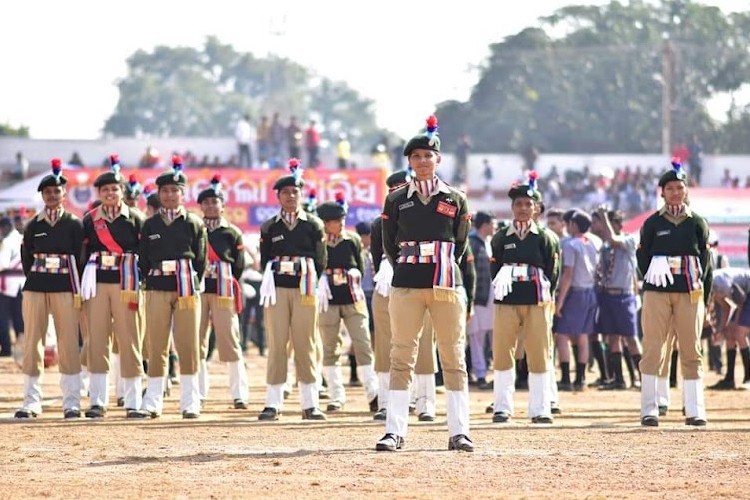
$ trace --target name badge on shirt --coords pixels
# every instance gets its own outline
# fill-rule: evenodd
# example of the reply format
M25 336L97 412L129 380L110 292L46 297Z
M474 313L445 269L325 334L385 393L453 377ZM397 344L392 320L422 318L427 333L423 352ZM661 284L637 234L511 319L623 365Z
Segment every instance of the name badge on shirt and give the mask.
M161 262L161 271L165 273L172 273L176 272L176 260L166 260Z
M279 264L279 272L285 274L293 274L294 272L294 262L288 261L280 261Z
M107 267L114 267L116 264L116 257L113 255L101 255L101 265Z
M504 244L504 249L514 249L516 248L516 244L514 243Z
M284 240L284 236L283 234L281 235L276 236L271 239L272 243L278 242L279 241Z
M153 240L160 239L160 235L158 234L152 234L148 236L149 241L150 240Z
M413 201L409 201L398 206L399 211L415 206Z
M419 248L420 246L420 256L427 256L427 257L436 255L435 254L435 244L433 243L420 243Z
M43 233L38 233L34 234L34 237L42 237L47 236L47 233L45 232L41 232Z
M58 257L46 257L45 260L45 268L48 269L59 269L60 267L60 258Z
M437 213L453 218L456 216L458 207L454 205L451 205L443 201L439 201L436 210Z
M657 237L669 235L671 232L671 230L663 230L661 231L657 231L656 235Z

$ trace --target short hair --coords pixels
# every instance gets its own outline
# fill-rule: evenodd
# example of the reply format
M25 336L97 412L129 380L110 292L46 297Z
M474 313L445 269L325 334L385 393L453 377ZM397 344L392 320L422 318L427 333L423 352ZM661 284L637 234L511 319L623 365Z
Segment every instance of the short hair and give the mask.
M571 209L566 211L562 214L562 218L565 223L569 223L572 220L573 216L579 211L576 209Z
M491 214L481 211L477 211L473 219L473 223L474 227L478 229L485 224L493 222L494 218Z
M546 211L546 218L555 217L562 219L563 217L563 210L559 208L552 208Z
M372 231L371 226L371 224L367 222L360 222L356 224L355 229L357 233L361 236L366 235L370 235Z
M591 217L587 213L580 211L576 211L572 216L570 222L575 223L580 231L585 234L590 228L591 224Z

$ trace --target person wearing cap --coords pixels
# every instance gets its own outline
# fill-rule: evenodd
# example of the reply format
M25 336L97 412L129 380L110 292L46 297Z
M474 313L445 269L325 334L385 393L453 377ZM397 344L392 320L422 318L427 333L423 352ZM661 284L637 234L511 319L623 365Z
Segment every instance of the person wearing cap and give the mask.
M384 253L382 235L382 216L377 216L372 223L370 252L375 273L373 279L375 286L372 302L372 311L374 323L374 345L375 363L374 367L378 377L378 409L373 416L374 420L385 421L387 416L387 406L390 389L391 349L391 324L389 310L389 300L393 275L393 267ZM417 410L417 401L420 407L419 415L423 421L434 420L435 382L436 361L432 323L429 312L425 312L422 328L419 338L418 352L414 370L416 376L411 388L409 411ZM413 176L413 169L399 170L389 175L386 182L390 192L410 181ZM432 402L432 410L430 413L430 402ZM432 399L427 398L431 393Z
M364 271L364 263L362 257L362 242L357 234L346 229L345 224L348 208L342 192L337 192L334 201L321 203L317 209L318 216L323 221L327 248L327 262L325 270L328 280L331 295L330 299L322 293L318 295L319 315L319 327L323 345L323 370L327 381L331 399L326 407L328 412L340 411L347 400L339 360L342 354L343 338L341 327L342 321L350 337L357 363L362 370L365 391L372 413L377 410L378 381L373 366L373 355L369 327L369 316L361 282Z
M712 295L716 314L715 335L717 339L723 337L726 341L726 373L724 378L707 389L718 390L750 389L750 348L748 344L748 335L750 331L750 270L743 268L734 268L726 267L714 270L713 274ZM744 376L740 385L735 382L735 366L738 349L742 360Z
M473 227L469 234L469 241L474 257L474 262L476 273L476 283L474 299L474 312L467 325L473 373L476 378L477 387L481 390L487 390L493 387L486 381L487 368L487 361L485 355L485 344L491 337L493 326L493 314L492 277L490 267L490 258L488 250L488 240L494 233L495 218L487 212L478 211L473 218Z
M603 240L595 280L598 308L596 332L606 337L609 355L608 364L613 380L599 388L607 390L623 390L627 388L624 378L622 366L623 347L627 346L631 354L632 369L637 370L641 357L641 346L638 338L637 315L637 302L638 282L635 237L622 233L623 212L609 210L605 207L599 207L592 215L592 232Z
M261 265L264 270L260 291L260 302L265 308L266 329L268 338L267 387L265 407L257 418L262 421L278 420L283 408L284 389L287 378L287 346L290 340L294 350L295 371L298 379L303 420L326 420L325 414L319 410L317 379L317 331L318 323L317 296L320 288L330 300L328 281L325 271L327 255L323 222L317 217L303 210L301 192L304 182L299 160L293 157L289 161L290 175L280 177L274 185L280 204L280 212L261 225L260 238Z
M67 179L62 173L60 159L52 159L52 173L43 177L38 185L45 207L37 216L30 220L23 236L22 263L26 279L24 287L22 308L26 340L22 371L24 375L24 396L23 405L15 414L15 418L30 418L42 413L42 400L41 379L44 369L42 357L50 313L54 320L59 357L63 412L66 419L80 418L81 381L80 377L81 363L78 346L79 313L81 306L79 263L83 234L81 219L63 209Z
M82 251L83 259L86 263L81 280L82 295L89 331L87 346L88 357L90 407L84 414L89 418L101 418L105 416L109 399L110 341L113 330L119 349L119 370L122 378L124 390L123 396L128 418L142 418L148 415L141 411L142 399L142 371L141 336L137 316L140 299L140 278L138 266L139 237L145 218L141 212L123 202L124 184L117 155L111 155L111 171L100 174L93 183L103 204L85 214L83 221L84 237Z
M493 422L500 423L508 422L514 413L515 372L514 368L516 347L519 334L524 334L524 348L528 362L529 407L528 414L533 424L552 424L551 407L551 386L548 374L551 357L550 320L549 305L552 301L559 274L559 243L548 231L541 228L533 218L542 195L536 187L537 173L532 171L527 184L514 185L509 191L513 220L509 225L497 231L493 237L490 244L492 250L491 271L493 278L495 307L493 329L494 409Z
M440 139L437 133L437 120L433 115L428 118L425 132L414 137L405 145L404 154L416 175L409 183L391 192L386 199L382 213L383 248L394 270L389 310L392 331L390 385L385 435L376 443L376 451L395 451L403 447L408 428L409 393L425 312L429 312L432 319L445 378L449 438L448 449L470 452L475 448L469 436L469 411L468 382L465 361L465 331L467 304L457 287L463 285L458 264L467 249L470 218L466 197L463 193L449 186L435 174L440 160Z
M199 386L202 400L206 400L209 387L207 360L210 330L212 326L215 332L220 361L228 363L229 386L235 409L246 409L249 396L247 374L240 346L239 314L242 309L242 295L239 282L245 267L245 254L241 231L223 217L225 198L221 187L219 175L215 175L211 181L211 185L199 193L197 200L203 213L203 220L208 232L208 257L209 265L205 278L205 288L201 296L199 379Z
M197 418L200 413L200 396L198 383L200 302L199 285L206 269L207 243L206 228L198 217L186 211L183 202L188 179L183 172L182 158L176 155L172 157L173 168L157 177L158 195L161 206L156 214L148 218L143 225L140 240L140 271L145 280L146 318L149 357L147 390L143 402L143 408L154 418L161 415L166 384L166 373L170 334L174 323L174 342L180 361L180 382L181 388L180 407L183 418L190 419Z
M703 427L707 423L703 390L703 373L700 337L704 319L705 303L711 293L712 269L708 241L708 225L705 219L690 209L687 203L687 175L678 159L673 158L671 168L658 179L665 205L643 222L637 256L639 268L644 277L644 288L642 312L643 342L643 357L640 364L642 376L641 399L641 424L645 426L658 426L657 375L663 362L671 327L674 328L679 347L682 372L684 378L683 391L686 425Z

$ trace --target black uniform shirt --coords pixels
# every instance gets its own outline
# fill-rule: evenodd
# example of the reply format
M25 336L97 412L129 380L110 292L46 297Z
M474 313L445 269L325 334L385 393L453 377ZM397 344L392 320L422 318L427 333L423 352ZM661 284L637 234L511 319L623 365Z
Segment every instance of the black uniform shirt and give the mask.
M181 213L168 225L160 213L156 213L145 221L142 230L140 244L140 265L141 273L145 278L146 290L177 291L177 281L174 275L164 276L148 276L148 270L153 269L159 269L162 261L168 260L191 259L198 283L203 277L207 263L207 240L205 227L201 219L194 215L187 212L181 207Z
M309 257L313 258L316 271L319 277L324 271L327 260L327 252L324 237L323 223L319 218L300 209L294 226L290 228L283 220L279 213L261 225L260 242L261 265L264 270L267 263L276 257L289 256ZM274 273L275 286L285 288L298 288L300 284L300 276L286 275Z
M99 207L93 211L88 212L83 219L83 260L84 266L93 252L111 251L100 240L94 223L105 223L112 237L125 253L139 253L139 236L145 220L145 215L137 209L129 207L123 202L119 216L109 223L105 218L103 210ZM106 270L96 269L97 282L108 283L120 283L120 270Z
M372 221L371 228L371 242L370 249L374 270L375 273L379 272L381 262L384 254L383 246L382 223L382 219L380 215Z
M222 218L218 226L213 230L208 231L208 243L213 250L222 262L228 262L232 264L232 274L235 279L240 280L245 267L245 255L242 235L239 229L235 226L230 224L226 219ZM217 280L214 278L205 278L205 293L217 293Z
M383 249L394 267L393 286L409 288L432 288L436 263L396 263L400 253L400 243L407 241L442 241L455 243L453 267L456 285L462 285L462 276L457 264L463 256L467 248L470 222L466 197L462 192L438 180L439 191L427 200L418 195L412 183L407 184L391 192L386 199L382 216L383 232Z
M327 245L327 270L338 269L343 269L347 270L355 268L359 270L362 275L364 274L364 264L362 258L362 245L361 238L355 233L350 232L344 229L342 233L342 238L335 246ZM330 274L328 278L333 299L330 300L330 304L344 305L354 303L352 295L347 282L339 285L335 284L335 278Z
M73 256L77 261L79 275L82 271L80 259L83 237L83 227L80 219L71 213L64 211L53 226L46 220L44 209L38 215L30 220L24 232L22 249L22 264L27 280L23 290L43 292L69 292L73 291L70 274L37 273L32 271L36 253L61 254Z

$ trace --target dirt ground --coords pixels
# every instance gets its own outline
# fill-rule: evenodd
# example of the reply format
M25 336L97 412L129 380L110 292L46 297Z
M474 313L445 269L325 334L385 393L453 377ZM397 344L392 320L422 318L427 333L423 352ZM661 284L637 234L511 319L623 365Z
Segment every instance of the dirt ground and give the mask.
M471 389L472 437L478 450L473 454L448 452L443 396L439 395L438 422L419 424L413 416L405 449L397 453L375 453L374 444L383 435L383 425L372 420L361 388L348 389L349 400L343 412L322 423L302 422L297 392L291 394L280 422L258 423L257 414L263 408L265 359L252 352L246 356L251 383L251 410L231 410L224 364L211 362L211 396L198 421L182 421L178 412L179 388L168 397L161 419L127 422L121 409L112 407L104 420L63 421L57 371L53 368L45 378L45 414L32 421L15 422L11 416L21 403L22 375L9 358L0 358L0 490L4 498L103 496L117 498L156 497L162 498L295 497L504 498L745 497L750 476L750 391L706 392L709 426L703 430L684 426L678 389L672 392L673 405L659 428L645 429L639 425L639 395L638 391L562 393L562 414L551 427L532 426L526 418L527 392L518 392L516 416L511 424L493 424L483 410L493 395ZM706 382L713 383L718 377L710 373Z

